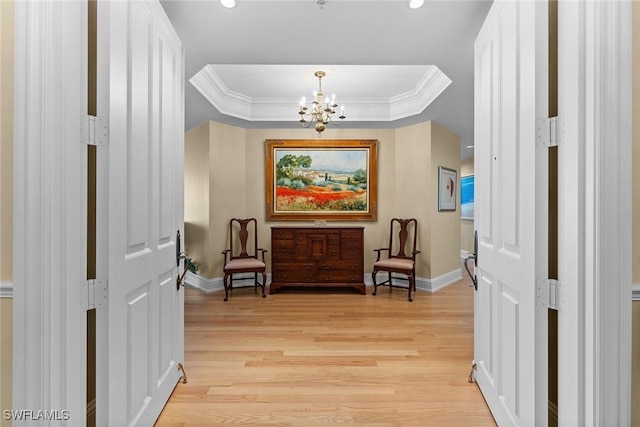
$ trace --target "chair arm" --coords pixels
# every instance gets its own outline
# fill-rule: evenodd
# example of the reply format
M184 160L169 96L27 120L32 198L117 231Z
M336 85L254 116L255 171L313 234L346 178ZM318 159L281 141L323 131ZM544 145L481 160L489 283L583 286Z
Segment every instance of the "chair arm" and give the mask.
M264 254L269 251L265 249L258 248L257 251L260 251L262 254L262 260L264 263Z
M377 257L376 262L380 260L381 251L389 251L389 248L381 248L377 249L374 249L375 252L377 252Z
M415 257L416 255L421 253L421 251L419 250L414 250L416 251L412 251L412 257L414 260L415 262Z
M223 265L226 265L227 263L227 255L230 251L230 249L226 249L221 252L221 254L225 255L224 256L224 261Z

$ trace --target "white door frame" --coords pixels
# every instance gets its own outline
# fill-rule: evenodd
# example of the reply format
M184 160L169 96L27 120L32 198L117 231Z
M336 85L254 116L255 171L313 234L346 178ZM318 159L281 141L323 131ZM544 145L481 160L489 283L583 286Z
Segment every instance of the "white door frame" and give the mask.
M16 1L15 6L14 202L13 269L14 281L13 320L13 410L34 410L31 415L23 413L23 421L14 421L13 426L32 425L38 410L49 411L45 422L38 425L50 425L52 419L65 420L66 425L81 426L86 423L86 307L81 307L80 289L86 278L87 200L87 146L81 143L80 120L87 112L87 2L30 2Z
M631 122L631 1L576 2L559 1L558 20L559 37L558 46L558 106L560 120L558 225L559 279L564 295L559 316L558 337L559 425L630 425L631 365Z

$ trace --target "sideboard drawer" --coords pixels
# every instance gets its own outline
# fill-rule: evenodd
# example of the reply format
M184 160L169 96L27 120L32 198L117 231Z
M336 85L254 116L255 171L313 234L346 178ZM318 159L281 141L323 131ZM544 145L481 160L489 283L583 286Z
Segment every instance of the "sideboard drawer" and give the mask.
M345 270L337 270L333 271L318 271L318 281L321 282L331 283L336 282L358 282L362 280L362 274Z
M274 239L272 245L272 250L275 249L293 249L294 247L294 242L292 239L286 240L278 239Z
M272 238L275 239L293 239L294 235L294 233L292 229L276 229L272 228Z

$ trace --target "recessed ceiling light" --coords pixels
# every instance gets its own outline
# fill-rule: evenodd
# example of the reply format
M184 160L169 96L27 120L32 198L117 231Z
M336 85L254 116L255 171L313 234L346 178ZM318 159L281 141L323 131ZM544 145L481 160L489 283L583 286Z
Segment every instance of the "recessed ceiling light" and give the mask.
M234 8L236 5L236 1L234 0L220 0L220 1L222 5L223 6L227 8Z
M465 147L468 149L474 149L475 146L473 145L469 145Z
M422 7L424 4L424 0L409 0L408 3L408 7L412 9L416 9Z

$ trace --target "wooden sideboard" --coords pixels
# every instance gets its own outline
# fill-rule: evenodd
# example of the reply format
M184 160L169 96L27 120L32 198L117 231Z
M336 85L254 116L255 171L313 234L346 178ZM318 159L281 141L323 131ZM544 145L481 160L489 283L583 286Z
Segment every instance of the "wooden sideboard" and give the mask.
M283 286L314 287L352 287L360 291L363 296L366 292L364 281L364 251L363 247L364 227L288 227L276 226L271 228L271 244L272 278L269 293L273 293Z

